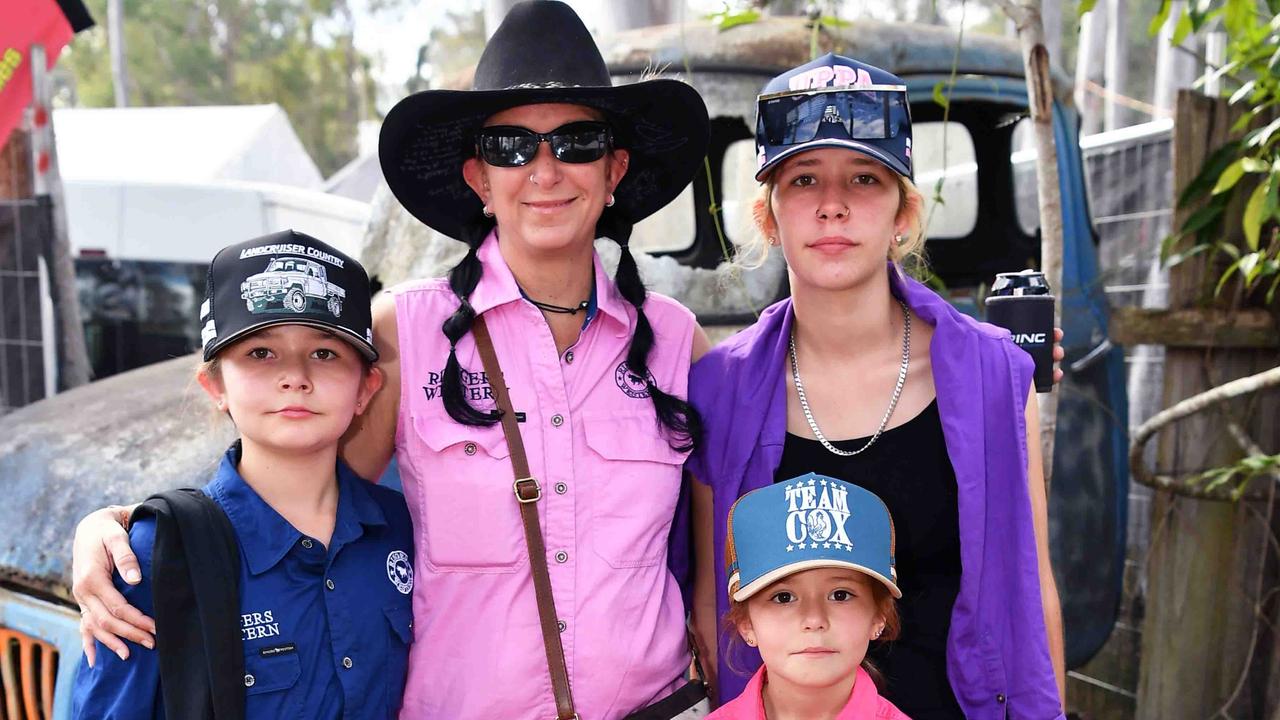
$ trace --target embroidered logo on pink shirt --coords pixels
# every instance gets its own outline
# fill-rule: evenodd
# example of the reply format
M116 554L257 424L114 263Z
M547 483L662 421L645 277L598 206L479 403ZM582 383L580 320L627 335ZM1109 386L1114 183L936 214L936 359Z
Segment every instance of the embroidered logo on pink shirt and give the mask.
M652 373L648 373L648 381L632 371L624 361L618 365L615 371L615 380L619 388L630 397L639 399L650 397L649 384L654 382Z

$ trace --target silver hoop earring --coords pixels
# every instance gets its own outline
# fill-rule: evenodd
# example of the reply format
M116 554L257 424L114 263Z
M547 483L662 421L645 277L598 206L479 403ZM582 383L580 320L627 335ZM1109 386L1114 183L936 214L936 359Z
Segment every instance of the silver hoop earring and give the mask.
M486 217L490 218L494 217L494 213L491 210L487 204L482 207L482 214Z
M610 193L607 200L605 204L606 207L612 207L615 203L615 199L614 194Z

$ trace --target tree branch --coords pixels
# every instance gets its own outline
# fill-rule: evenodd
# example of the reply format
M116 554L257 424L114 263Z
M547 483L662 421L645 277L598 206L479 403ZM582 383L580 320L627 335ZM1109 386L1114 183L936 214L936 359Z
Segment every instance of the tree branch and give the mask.
M1206 492L1188 485L1185 478L1181 479L1152 474L1146 467L1143 456L1146 443L1163 428L1177 421L1211 407L1244 395L1252 394L1271 387L1280 387L1280 366L1257 374L1232 381L1185 399L1157 413L1137 428L1133 435L1129 457L1131 474L1136 481L1145 485L1187 496L1218 500L1235 499L1229 488L1220 493ZM1232 434L1243 446L1251 447L1250 454L1262 454L1257 446L1242 432ZM1260 500L1261 496L1250 496Z

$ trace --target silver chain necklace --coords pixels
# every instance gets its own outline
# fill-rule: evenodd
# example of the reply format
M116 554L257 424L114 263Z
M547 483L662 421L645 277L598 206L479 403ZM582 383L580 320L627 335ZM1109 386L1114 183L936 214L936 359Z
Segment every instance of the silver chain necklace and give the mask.
M908 372L910 353L910 331L911 325L910 312L904 301L898 300L903 310L904 325L902 358L897 382L887 409L876 432L859 450L845 451L836 447L827 439L819 428L810 409L802 382L798 366L794 328L789 338L789 346L790 360L794 383L802 409L810 428L815 436L827 451L839 456L846 457L858 455L872 446L884 431L898 403Z

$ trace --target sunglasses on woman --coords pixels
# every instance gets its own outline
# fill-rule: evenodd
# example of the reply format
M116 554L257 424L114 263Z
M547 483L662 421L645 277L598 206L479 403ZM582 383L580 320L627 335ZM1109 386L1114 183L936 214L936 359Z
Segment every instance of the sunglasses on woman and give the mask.
M578 164L593 162L604 156L612 144L611 130L606 123L595 121L578 121L563 125L547 133L538 133L523 127L502 125L483 127L477 135L477 153L488 164L500 167L516 167L525 165L533 161L542 142L549 143L553 156L561 162Z

